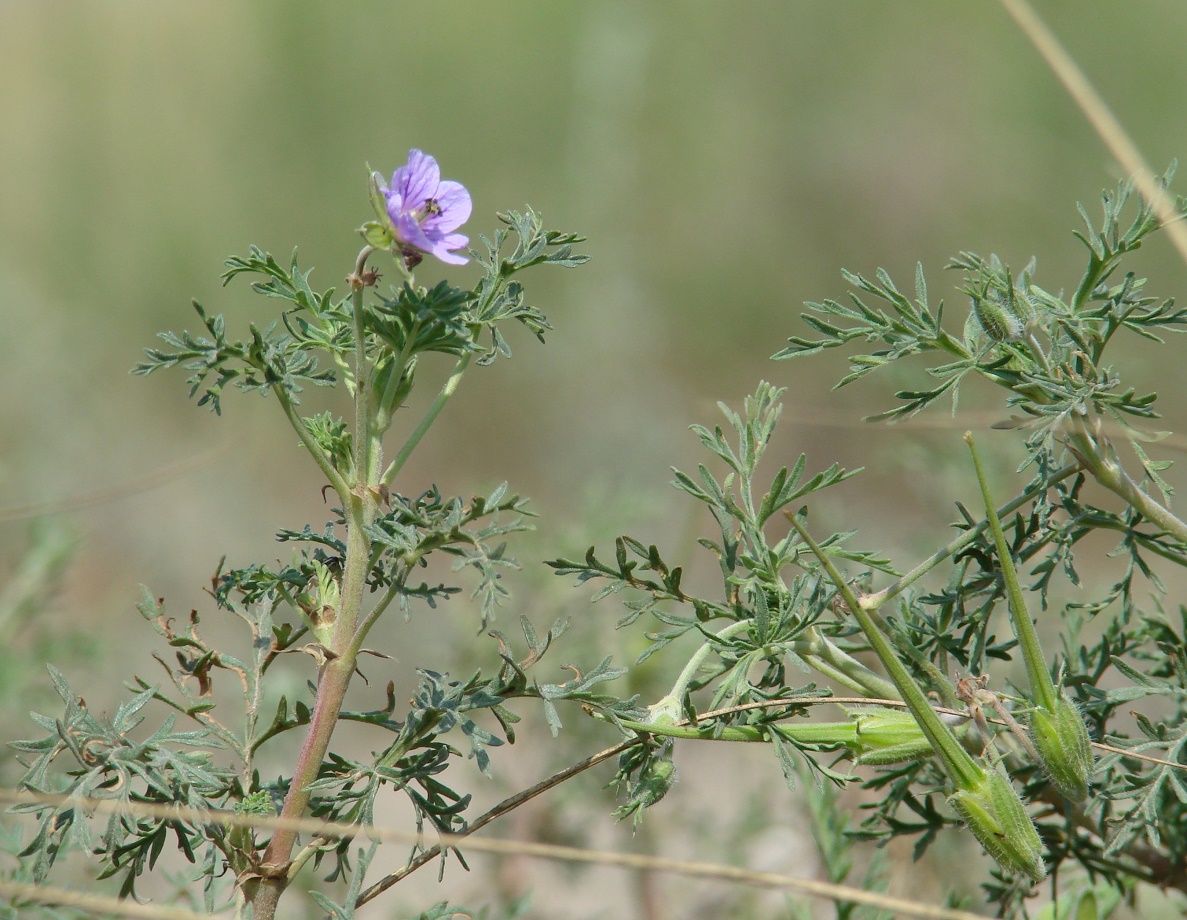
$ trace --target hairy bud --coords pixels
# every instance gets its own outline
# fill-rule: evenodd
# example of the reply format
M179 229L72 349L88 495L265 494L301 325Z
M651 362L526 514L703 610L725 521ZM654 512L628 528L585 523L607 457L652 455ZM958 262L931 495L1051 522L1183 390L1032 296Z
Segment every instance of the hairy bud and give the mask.
M996 291L985 291L983 296L973 298L973 310L979 323L990 338L997 342L1014 341L1022 337L1026 329L1026 320L1018 311L1013 297L1008 297Z
M671 758L671 744L666 744L663 748L648 755L630 791L628 800L614 812L615 817L621 820L628 816L632 816L634 825L638 825L645 810L660 801L670 790L677 780L677 770Z

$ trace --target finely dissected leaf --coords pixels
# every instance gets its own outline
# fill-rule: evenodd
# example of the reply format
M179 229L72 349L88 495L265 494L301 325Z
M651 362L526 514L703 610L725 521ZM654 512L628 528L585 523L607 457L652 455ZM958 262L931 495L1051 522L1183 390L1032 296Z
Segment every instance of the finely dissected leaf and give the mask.
M530 209L524 213L511 211L497 215L507 229L500 228L492 238L481 237L486 253L472 253L485 272L476 289L474 300L468 311L468 321L485 329L491 334L491 346L480 359L480 363L489 363L499 356L510 357L512 350L496 324L511 319L520 322L542 341L544 333L551 328L544 315L536 308L525 303L524 289L518 281L510 280L515 274L534 265L549 264L564 267L574 267L588 261L588 256L573 254L572 245L585 239L575 234L544 230L542 219ZM516 239L508 254L505 249L511 235Z

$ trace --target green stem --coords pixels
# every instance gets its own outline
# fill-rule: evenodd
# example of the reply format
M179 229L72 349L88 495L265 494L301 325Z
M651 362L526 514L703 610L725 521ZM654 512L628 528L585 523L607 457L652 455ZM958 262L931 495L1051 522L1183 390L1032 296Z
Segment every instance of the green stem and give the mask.
M404 587L408 573L406 569L402 576L395 580L358 626L350 645L348 653L351 657L357 657L362 648L363 643L370 629Z
M795 516L789 516L792 525L817 557L864 631L871 647L897 686L900 694L931 746L940 756L954 784L958 789L979 792L983 786L983 772L951 731L933 710L925 695L895 654L887 638L881 633L868 612L828 555L813 539Z
M900 699L898 689L893 683L878 675L837 646L814 627L808 631L807 638L793 643L792 650L823 675L868 697L884 699Z
M1128 474L1118 460L1114 451L1107 441L1101 442L1092 435L1085 420L1080 416L1072 421L1072 433L1069 439L1070 445L1084 466L1102 486L1113 492L1163 530L1182 542L1187 543L1187 524L1181 520L1140 488Z
M376 408L378 415L374 422L376 431L382 434L389 428L397 407L393 405L395 397L411 357L411 350L420 326L420 322L416 322L408 333L405 344L398 357L394 359L392 372L389 376L384 391L377 403Z
M764 743L768 741L769 730L765 727L736 726L722 727L710 722L699 725L660 725L608 716L594 711L594 718L613 723L627 729L655 736L689 740L707 740L740 743ZM844 745L851 748L857 744L857 723L853 721L815 723L807 722L780 726L779 732L791 740L806 744Z
M354 442L356 481L359 486L370 484L372 471L370 466L373 458L372 441L372 406L371 387L372 367L366 348L365 317L363 299L364 287L360 280L352 284L351 295L355 345L354 353L355 411ZM370 247L365 247L356 263L355 278L360 276Z
M826 677L871 698L895 699L900 696L894 684L878 675L834 644L814 627L808 633L807 638L791 642L789 649ZM714 643L706 642L694 653L680 673L670 691L650 709L657 714L662 710L668 710L668 715L679 721L683 713L683 701L703 664L714 648ZM748 629L751 625L749 620L740 620L729 625L716 634L715 639L720 642Z
M1035 703L1053 712L1059 699L1051 679L1036 631L1027 609L1022 589L989 489L971 432L966 432L964 438L971 452L977 477L985 504L987 516L1000 564L1016 634L1020 643Z
M331 462L329 458L311 435L304 421L297 412L289 397L278 384L272 388L287 418L301 441L338 495L345 504L350 493L350 486Z
M958 553L977 539L989 526L988 520L984 520L965 532L918 565L882 591L864 597L866 609L877 609L896 597L942 562ZM1006 516L1028 503L1054 485L1078 472L1082 467L1080 463L1073 463L1062 468L1044 482L1028 490L998 510L998 515Z
M379 479L381 485L390 485L413 451L425 435L457 388L471 358L471 353L467 352L460 357L451 375L445 383L418 426L412 433L392 462Z
M371 546L365 530L374 516L376 501L373 478L377 465L376 435L371 428L370 362L367 357L364 328L362 271L372 247L366 247L359 253L352 282L355 341L355 460L354 483L347 483L308 435L304 425L281 395L289 418L341 496L346 524L346 546L339 605L325 661L319 668L316 695L307 733L298 756L280 818L303 818L311 797L309 786L317 778L340 714L343 701L355 669L357 647L354 642L370 565ZM299 867L291 861L298 833L281 828L274 833L261 859L260 876L250 897L254 920L274 920L279 900Z
M683 719L684 701L689 692L689 687L696 677L697 673L714 648L714 642L705 642L690 658L678 676L670 691L650 708L651 715L657 718L665 714L669 716L670 722L678 722ZM715 641L720 642L748 629L751 625L749 620L739 620L728 625L715 634Z

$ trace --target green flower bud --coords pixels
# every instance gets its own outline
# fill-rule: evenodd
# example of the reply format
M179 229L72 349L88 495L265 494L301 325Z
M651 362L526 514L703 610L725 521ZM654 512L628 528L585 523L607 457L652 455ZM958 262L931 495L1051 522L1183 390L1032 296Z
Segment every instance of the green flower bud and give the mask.
M670 790L677 780L677 771L670 754L670 745L665 745L662 750L647 755L647 761L640 770L637 779L631 789L627 802L615 811L615 817L621 820L628 816L632 816L635 827L641 821L644 810L659 802Z
M230 828L227 839L232 867L239 871L245 870L251 866L251 861L256 855L255 843L252 828L244 825L235 825ZM265 790L255 790L234 806L233 811L237 814L270 817L276 816L277 810L269 792Z
M1015 314L1025 330L1030 330L1035 324L1038 317L1038 313L1033 303L1024 291L1015 290L1011 299L1011 305Z
M638 783L631 796L631 802L645 808L655 804L663 798L675 783L677 778L677 770L670 757L652 759L642 771Z
M315 575L297 597L297 601L314 636L318 643L327 648L331 645L337 614L337 608L340 602L340 587L337 576L321 562L313 561Z
M1044 770L1063 796L1074 802L1084 801L1088 793L1088 777L1092 769L1093 759L1087 727L1083 718L1073 703L1061 692L1053 710L1037 706L1030 716L1029 725L1034 745L1040 756Z
M1006 776L994 768L985 772L983 781L978 789L961 789L951 795L948 801L985 849L1005 871L1025 874L1037 883L1045 877L1046 869L1042 857L1042 844L1037 831L1018 794Z
M1005 296L995 291L990 290L980 297L973 297L973 310L979 323L990 338L998 342L1013 341L1021 338L1026 330L1026 322L1015 307L1014 298Z

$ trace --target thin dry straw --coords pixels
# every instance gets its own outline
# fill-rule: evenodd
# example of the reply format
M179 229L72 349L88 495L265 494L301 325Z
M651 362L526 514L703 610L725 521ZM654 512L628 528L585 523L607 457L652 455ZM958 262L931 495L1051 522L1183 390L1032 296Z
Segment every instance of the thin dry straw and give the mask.
M1125 172L1131 175L1135 188L1151 206L1183 260L1187 264L1187 229L1181 221L1173 199L1159 184L1138 148L1083 72L1052 32L1038 16L1026 0L1001 0L1002 4L1070 94L1077 105Z
M824 882L718 864L677 860L638 854L618 853L519 841L477 839L460 835L442 835L441 844L451 847L464 843L468 852L485 852L497 855L526 856L611 867L669 873L696 878L795 891L805 895L838 901L864 904L894 912L898 916L918 917L927 920L985 920L984 916L966 911L922 904L899 898ZM282 819L178 807L125 803L0 789L0 799L13 802L70 805L111 813L134 813L190 822L287 829L334 837L355 837L407 844L425 844L424 837L395 828L370 827L311 819ZM171 910L155 914L125 912L127 916L158 916L166 920L192 920L203 915ZM26 888L20 894L49 903L63 903L51 889ZM103 904L101 909L123 912L114 904Z
M129 900L103 897L55 887L0 881L0 895L9 897L27 899L41 904L84 909L93 914L100 912L150 920L207 920L212 915L193 912L186 909L160 905L144 904Z
M666 872L760 886L797 889L806 894L834 900L866 903L917 917L958 920L981 917L968 912L918 904L842 886L717 865L505 841L481 841L467 835L580 771L608 759L634 743L630 741L608 748L500 803L471 824L466 834L442 836L437 844L427 848L405 868L368 889L360 903L370 900L448 848L464 843L468 849L510 855L533 855L545 858ZM424 846L424 838L394 829L370 828L311 819L283 819L137 803L127 803L0 789L0 801L43 803L49 805L75 804L102 812L143 814L200 823L216 822L228 826L273 828L282 826L315 834L368 837ZM140 905L57 888L0 882L0 893L63 906L81 906L97 911L165 920L187 920L207 916L177 908ZM901 700L832 698L762 701L705 713L702 718L794 702L812 704L820 703L902 705ZM1184 769L1183 765L1099 743L1094 747ZM955 710L939 710L964 715Z

